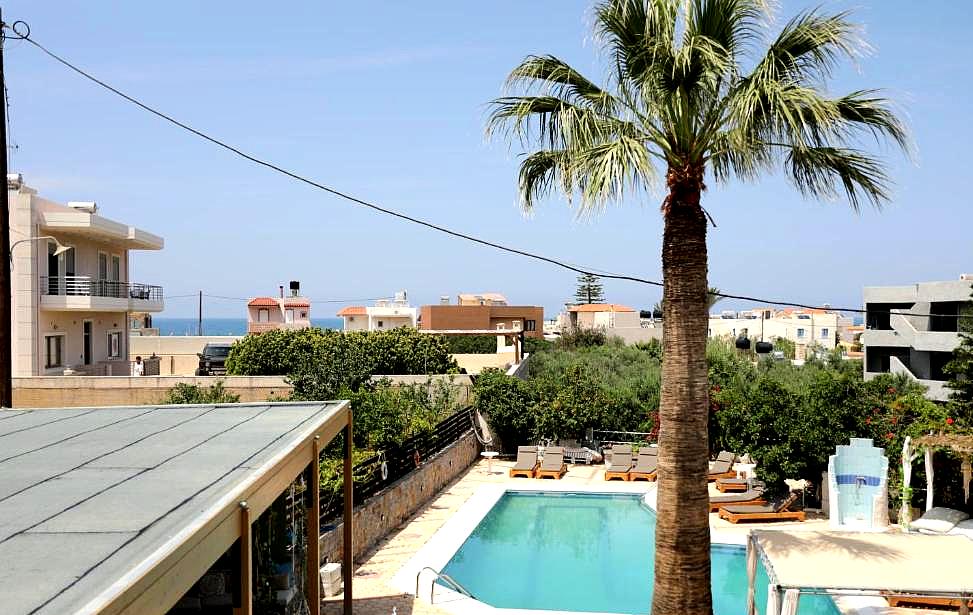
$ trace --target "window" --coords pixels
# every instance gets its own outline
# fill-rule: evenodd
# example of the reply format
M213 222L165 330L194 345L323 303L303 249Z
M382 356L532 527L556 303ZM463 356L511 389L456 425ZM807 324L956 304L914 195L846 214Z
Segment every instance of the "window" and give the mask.
M353 316L349 316L348 318L349 322L353 322L355 321L355 317Z
M798 328L797 331L797 337L800 338L804 338L805 336L805 329L803 328Z
M307 318L307 313L306 311L302 311L301 313L300 311L300 317L302 320L306 320Z
M506 328L504 323L499 323L496 325L496 329L499 330L505 330L505 328Z
M293 323L294 321L294 310L292 309L286 309L285 312L285 322L288 323Z
M828 339L829 337L829 329L827 328L822 328L821 331L820 337L823 339Z
M46 352L46 357L45 368L55 368L63 366L63 353L64 335L52 335L50 336L45 336Z
M269 309L265 308L259 308L257 315L257 322L262 323L269 322Z
M98 252L98 280L108 280L108 255L103 252Z
M121 357L121 349L122 333L119 331L108 331L108 359L115 359Z
M384 321L381 320L377 321L377 326L378 328L382 328L383 326L383 322Z
M120 260L121 260L119 255L111 255L111 264L110 275L109 279L113 281L120 281L120 268L121 270Z
M524 330L527 331L536 331L536 320L525 320L524 323Z

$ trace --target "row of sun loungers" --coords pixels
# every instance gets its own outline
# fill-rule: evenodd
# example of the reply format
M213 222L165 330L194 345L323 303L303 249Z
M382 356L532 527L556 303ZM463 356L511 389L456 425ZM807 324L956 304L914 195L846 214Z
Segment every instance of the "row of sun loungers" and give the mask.
M655 481L657 477L658 461L658 449L654 447L643 447L638 452L637 458L633 461L632 447L628 445L614 445L612 449L612 456L609 467L605 470L605 480L619 479L626 481L644 480Z
M518 450L517 461L509 472L510 477L522 476L528 478L547 478L561 479L567 470L564 458L564 447L546 447L542 461L538 462L538 451L536 446L520 446Z

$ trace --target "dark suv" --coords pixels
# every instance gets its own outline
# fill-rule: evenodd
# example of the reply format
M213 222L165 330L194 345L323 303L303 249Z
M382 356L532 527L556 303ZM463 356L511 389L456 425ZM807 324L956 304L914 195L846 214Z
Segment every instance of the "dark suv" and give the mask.
M196 376L221 375L226 374L226 369L225 362L231 348L231 344L206 344L201 353L198 353L199 359L199 363L196 372Z

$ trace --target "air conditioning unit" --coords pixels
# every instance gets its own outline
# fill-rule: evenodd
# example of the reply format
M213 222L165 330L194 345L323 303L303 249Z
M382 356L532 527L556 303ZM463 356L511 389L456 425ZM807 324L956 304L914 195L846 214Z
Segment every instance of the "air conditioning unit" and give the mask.
M68 201L67 206L78 211L80 211L91 214L95 214L98 209L97 203L92 201Z

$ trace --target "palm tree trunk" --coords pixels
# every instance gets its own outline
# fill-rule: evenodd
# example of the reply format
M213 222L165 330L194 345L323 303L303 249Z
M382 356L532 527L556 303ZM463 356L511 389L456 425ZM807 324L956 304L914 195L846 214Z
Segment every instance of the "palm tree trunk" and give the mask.
M708 376L706 358L706 341L708 328L706 218L699 204L703 173L675 173L669 170L669 195L664 206L663 271L663 355L659 442L660 446L653 615L712 614L710 574L710 538L707 481L709 448L708 439Z

